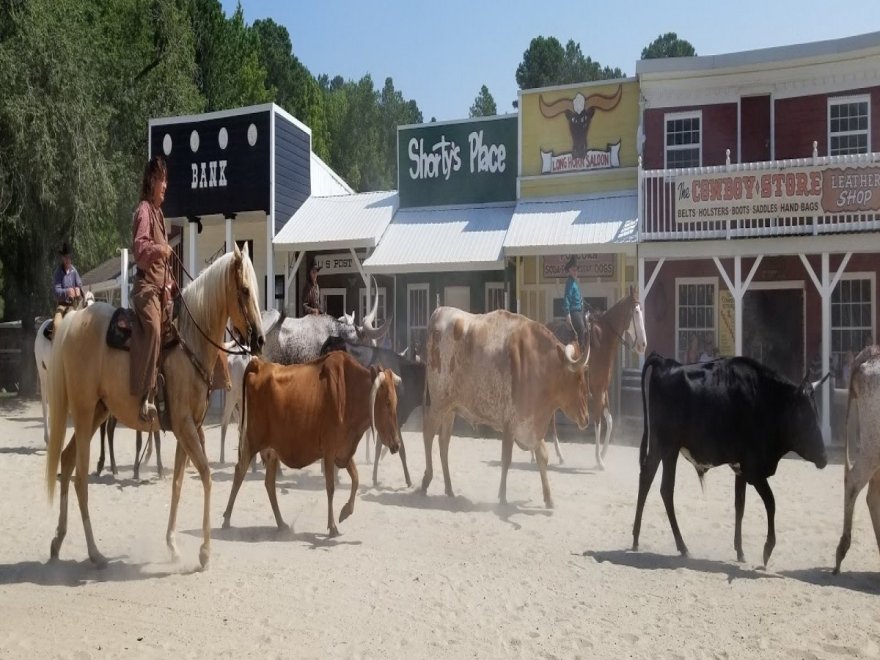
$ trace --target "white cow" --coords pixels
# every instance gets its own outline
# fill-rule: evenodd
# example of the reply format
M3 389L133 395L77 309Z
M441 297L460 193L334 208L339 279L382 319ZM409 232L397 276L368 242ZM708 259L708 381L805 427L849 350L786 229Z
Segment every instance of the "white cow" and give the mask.
M846 423L846 451L844 497L844 517L843 532L837 549L834 573L839 574L841 564L850 546L855 500L863 488L868 484L867 502L879 550L880 546L880 344L865 349L854 359L850 381ZM858 430L852 442L850 438L850 413L854 403Z
M53 319L44 320L37 331L34 344L34 353L40 387L40 392L44 429L44 441L48 446L48 370L50 366L52 347L52 342L44 336L44 332ZM82 306L89 306L95 302L94 294L90 291L85 291Z

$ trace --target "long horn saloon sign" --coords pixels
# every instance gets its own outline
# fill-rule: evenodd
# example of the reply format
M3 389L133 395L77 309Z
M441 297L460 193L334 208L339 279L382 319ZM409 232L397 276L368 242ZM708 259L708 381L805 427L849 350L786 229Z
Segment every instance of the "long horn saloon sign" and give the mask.
M622 85L618 85L616 92L610 95L592 94L586 97L579 92L572 98L562 98L550 103L545 102L543 95L539 98L539 106L542 115L549 120L563 115L567 121L571 137L572 147L570 152L557 153L541 150L541 174L579 171L620 167L620 140L613 144L608 144L604 150L588 148L588 135L590 126L596 111L610 111L617 107L622 97Z

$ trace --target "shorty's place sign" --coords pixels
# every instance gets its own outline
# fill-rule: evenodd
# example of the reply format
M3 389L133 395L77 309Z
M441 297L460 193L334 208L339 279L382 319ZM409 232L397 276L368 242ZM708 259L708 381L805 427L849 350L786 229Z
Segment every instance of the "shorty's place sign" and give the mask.
M451 123L436 123L398 127L398 182L401 207L513 201L516 197L517 157L517 118L514 114L505 116Z
M596 277L613 278L615 274L615 254L589 253L576 256L577 271L578 277ZM568 274L563 267L571 255L543 256L543 275L544 279L567 278Z
M788 169L784 171L692 175L675 177L676 220L681 223L712 220L760 219L857 212L871 212L880 210L880 168L876 167L842 169L825 166Z

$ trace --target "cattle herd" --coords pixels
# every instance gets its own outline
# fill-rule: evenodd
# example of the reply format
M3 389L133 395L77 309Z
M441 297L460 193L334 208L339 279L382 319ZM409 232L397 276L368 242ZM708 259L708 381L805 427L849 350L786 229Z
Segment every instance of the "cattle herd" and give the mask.
M240 429L237 466L222 526L229 527L236 496L252 459L262 456L267 494L279 529L286 528L276 498L275 479L280 463L296 470L320 460L326 480L329 534L338 535L333 508L336 469L345 468L351 477L351 494L339 514L340 523L353 513L359 481L354 455L363 435L369 430L375 440L374 486L383 446L400 455L406 486L412 486L400 430L417 408L422 408L425 470L420 489L426 495L433 477L432 444L437 434L446 495L453 495L448 458L455 416L495 429L502 437L500 501L506 504L506 484L514 445L535 454L546 507L552 507L546 439L555 429L555 413L560 410L583 430L591 421L611 426L606 383L621 342L643 354L646 342L638 299L631 291L618 322L612 312L587 317L591 338L583 352L559 330L503 310L475 315L450 307L438 307L429 319L425 355L415 360L375 345L389 327L374 328L376 308L357 326L353 314L336 319L324 315L282 319L277 311L262 314L266 341L261 357L228 356L232 385L222 417L223 446L227 426L236 415ZM660 492L678 552L687 554L674 509L675 473L679 454L694 466L701 480L709 468L728 464L735 474L735 550L738 561L744 561L741 530L747 483L754 487L765 505L768 529L762 557L766 566L775 545L775 499L768 481L785 455L792 451L821 469L828 463L813 393L820 383L794 383L750 358L732 357L687 366L653 353L645 359L641 380L644 426L639 455L640 474L633 530L633 550L638 550L643 509L658 466L663 465ZM854 503L859 492L868 484L868 506L880 550L880 346L863 350L853 364L847 411L844 526L836 557L836 573L850 545ZM597 462L602 466L597 429Z

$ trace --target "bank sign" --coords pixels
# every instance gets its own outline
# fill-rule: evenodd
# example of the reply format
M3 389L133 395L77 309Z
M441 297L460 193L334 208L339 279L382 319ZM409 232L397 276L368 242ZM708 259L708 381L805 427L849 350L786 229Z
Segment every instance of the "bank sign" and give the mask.
M675 216L678 223L719 220L759 219L840 213L873 212L880 210L880 167L842 168L818 166L788 169L784 171L710 174L675 177Z
M164 156L168 169L168 185L163 210L167 217L182 217L256 210L270 211L269 175L270 159L270 111L263 111L205 119L183 120L176 118L152 121L150 127L150 154Z
M398 187L401 207L427 206L514 201L516 197L517 157L517 115L504 116L449 123L433 123L398 128Z

